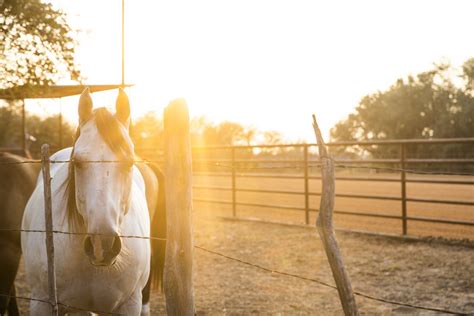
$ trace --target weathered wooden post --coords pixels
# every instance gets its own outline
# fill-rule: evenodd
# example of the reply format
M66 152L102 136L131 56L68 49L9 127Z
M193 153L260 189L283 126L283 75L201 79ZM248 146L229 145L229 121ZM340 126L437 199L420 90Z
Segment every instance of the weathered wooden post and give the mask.
M402 210L402 233L403 235L407 235L407 203L406 198L407 200L406 181L406 173L405 169L406 163L405 165L406 155L406 149L405 144L402 143L400 149L400 157L401 179L401 188Z
M329 157L315 117L313 114L313 126L318 146L321 163L322 183L322 189L319 214L316 225L325 249L337 288L343 309L346 316L359 315L350 280L343 263L335 234L333 223L333 214L335 195L335 184L334 165L333 160Z
M62 124L63 126L62 120L63 122L62 113L62 101L60 97L59 101L59 105L58 124L58 150L62 149L63 145L63 129Z
M231 150L231 165L232 171L231 175L232 199L232 213L233 217L236 217L236 172L235 153L235 147L232 147Z
M167 225L167 236L166 255L164 271L164 286L167 310L167 315L194 315L194 296L192 275L193 251L192 228L192 160L189 131L189 118L187 105L184 100L179 99L171 102L165 109L164 114L165 162Z
M22 119L21 123L22 127L21 126L22 143L23 153L24 155L28 155L28 142L27 137L26 118L25 99L23 99L21 100L22 104Z
M305 207L305 225L309 225L310 218L309 213L310 208L309 207L309 167L308 163L309 157L308 150L309 146L305 143L303 152L304 154L304 187Z
M46 239L45 237L47 255L48 273L48 280L49 300L52 307L52 316L58 316L58 311L56 284L55 266L54 257L54 246L52 214L51 182L50 171L49 144L43 144L41 148L42 162L42 166L44 197Z

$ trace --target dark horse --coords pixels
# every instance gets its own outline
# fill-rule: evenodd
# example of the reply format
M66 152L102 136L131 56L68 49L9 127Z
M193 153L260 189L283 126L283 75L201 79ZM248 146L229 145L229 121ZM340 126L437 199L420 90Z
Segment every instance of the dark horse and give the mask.
M35 187L36 180L40 166L39 164L23 163L19 163L25 158L9 153L0 153L0 315L5 315L7 311L10 316L19 315L19 313L16 299L8 296L15 296L15 291L14 282L17 272L21 256L20 233L21 222L25 206L29 198ZM5 231L5 229L11 229L14 231Z

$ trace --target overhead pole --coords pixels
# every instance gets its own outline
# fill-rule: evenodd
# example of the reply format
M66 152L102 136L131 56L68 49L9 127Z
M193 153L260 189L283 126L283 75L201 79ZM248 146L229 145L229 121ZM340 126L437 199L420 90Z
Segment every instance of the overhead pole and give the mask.
M122 20L121 25L122 27L122 31L121 36L122 34L121 43L121 85L123 89L125 86L125 0L122 0Z
M126 85L125 84L125 0L122 0L122 5L121 28L121 89L125 89ZM129 134L132 138L133 134L133 122L132 118L130 118L129 129Z

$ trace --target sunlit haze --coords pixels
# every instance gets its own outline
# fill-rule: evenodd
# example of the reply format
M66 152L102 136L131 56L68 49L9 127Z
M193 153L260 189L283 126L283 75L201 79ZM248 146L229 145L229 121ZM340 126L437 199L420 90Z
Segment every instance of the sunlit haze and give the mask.
M204 116L214 122L228 120L255 127L262 130L277 130L283 134L286 141L302 140L312 142L311 114L316 113L326 138L331 127L350 113L364 95L389 87L398 78L430 69L433 62L448 61L457 66L474 55L474 42L472 38L472 15L474 3L470 1L244 1L133 1L125 0L125 61L125 81L136 85L129 90L133 115L137 117L149 111L161 112L170 100L179 97L186 98L192 116ZM104 84L121 83L121 0L55 0L54 5L67 13L71 26L82 31L78 35L77 59L86 84ZM117 92L96 94L95 105L112 105ZM64 112L70 115L76 111L77 98L67 98L61 101Z

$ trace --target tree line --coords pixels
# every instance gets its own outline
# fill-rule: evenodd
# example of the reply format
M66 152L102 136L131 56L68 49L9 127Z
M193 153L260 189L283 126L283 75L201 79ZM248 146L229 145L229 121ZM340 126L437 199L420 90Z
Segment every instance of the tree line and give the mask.
M446 63L435 64L432 69L418 74L399 79L385 91L380 91L364 96L355 109L346 119L339 122L331 130L331 140L338 141L356 140L361 141L398 139L464 138L474 137L474 57L464 63L460 70ZM462 158L474 156L472 145L453 144L451 145L417 145L409 146L409 155L413 158L436 157ZM393 157L398 155L399 147L372 146L364 148L349 148L338 154L349 154L366 152L375 157Z
M277 144L283 141L283 135L276 131L261 131L252 126L245 126L239 123L226 121L218 123L211 122L202 117L191 118L191 139L193 146L219 146L267 144ZM26 143L31 152L38 152L42 143L48 143L53 148L67 147L72 145L76 130L76 126L70 122L64 120L60 121L59 115L43 117L26 111ZM149 112L132 122L130 133L137 149L163 149L163 120L154 112ZM22 128L22 108L20 102L12 102L0 107L0 147L12 148L21 146L23 133Z
M396 80L394 84L384 91L379 91L364 96L350 115L331 129L331 141L359 140L384 140L393 139L474 137L474 57L464 63L460 70L446 63L435 64L432 69ZM81 83L81 74L74 58L76 46L75 31L68 24L66 15L50 4L37 0L0 0L0 51L0 89L15 86L53 84L64 77ZM283 142L283 135L273 131L260 131L255 128L233 122L211 123L202 118L196 118L191 121L192 141L195 146L224 145L249 145L258 143L277 144ZM27 114L27 142L34 151L43 143L50 143L53 147L70 146L76 129L68 122L61 122L62 137L59 139L59 117L43 117ZM134 122L130 133L138 147L162 148L163 136L161 119L153 113L148 113ZM0 147L11 147L21 145L21 108L16 102L0 107ZM459 158L474 157L473 149L471 145L454 144L439 146L408 146L408 156L414 158L434 157L441 158ZM399 156L399 147L372 146L361 148L356 146L332 151L340 157L369 156L378 158Z

